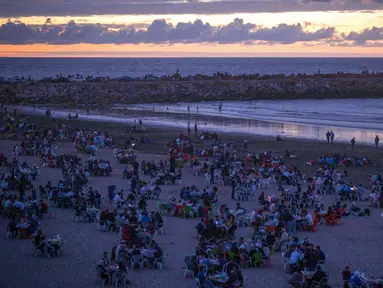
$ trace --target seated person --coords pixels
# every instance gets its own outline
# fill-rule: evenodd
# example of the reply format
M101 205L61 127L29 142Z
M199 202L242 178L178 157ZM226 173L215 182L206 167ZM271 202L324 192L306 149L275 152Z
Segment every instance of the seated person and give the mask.
M309 285L310 288L313 282L318 282L318 283L322 281L322 279L327 279L328 276L327 275L322 269L321 266L318 265L315 272L312 277L312 278L307 280L307 282Z
M316 246L316 251L318 255L318 262L323 263L325 263L326 259L326 256L324 252L322 251L320 246Z
M48 207L47 203L45 203L41 198L40 203L40 208L37 212L39 218L40 216L40 219L43 215L44 214L48 212Z
M42 231L43 230L38 230L37 234L34 238L33 242L36 247L41 250L42 253L44 253L44 248L46 245L45 240L45 236Z
M39 225L39 221L36 218L36 216L32 216L32 218L29 222L30 226L29 225L28 231L29 235L31 235L36 232L36 229L37 231Z
M301 269L297 268L296 268L289 281L289 284L293 286L294 287L300 287L304 280L303 276L301 272Z
M359 271L355 271L353 275L352 277L351 275L349 282L353 284L358 287L361 286L359 287L364 287L365 283L363 281L360 277L360 273Z
M13 238L16 238L18 235L18 228L16 227L18 222L16 215L14 215L8 225L9 230Z

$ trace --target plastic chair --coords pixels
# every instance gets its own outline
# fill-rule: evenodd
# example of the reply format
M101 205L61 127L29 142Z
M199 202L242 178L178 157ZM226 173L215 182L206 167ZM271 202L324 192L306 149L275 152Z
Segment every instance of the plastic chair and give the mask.
M8 239L9 238L11 234L9 226L6 224L5 223L6 231L6 238Z
M159 267L160 271L162 271L162 269L165 264L165 262L168 256L167 252L166 254L163 254L163 256L159 258L155 258L154 261L153 265L154 269L155 267Z
M126 273L124 272L117 271L113 276L113 286L118 287L120 283L123 284L123 285L125 288L127 283L126 278Z
M245 253L240 253L240 264L242 264L244 268L245 267L247 263L248 267L252 267L252 261L251 257L250 257Z
M143 269L143 259L142 255L132 255L131 262L131 269L133 270L136 265L139 265L140 269Z
M265 255L262 260L263 260L263 263L264 261L266 267L271 268L270 250L269 248L265 247L263 249Z
M194 268L191 261L191 256L190 254L186 254L184 258L185 266L186 264L184 272L184 278L186 278L186 276L191 274L193 279L194 277Z
M199 271L201 271L200 268L201 266L203 268L202 272L203 272L206 278L209 270L209 269L207 265L201 265L203 264L199 265L198 264Z
M197 277L195 277L196 285L197 283L197 288L201 288L204 286L202 286L199 278Z
M105 279L101 276L106 275L110 278L110 274L107 272L106 272L99 267L96 268L96 269L98 277L100 278L101 286L104 286L106 283L107 279Z
M181 186L182 184L182 179L180 178L178 178L175 180L175 184L177 184Z
M312 283L310 288L322 288L326 287L328 279L327 281L327 278L322 278L320 282L314 281Z

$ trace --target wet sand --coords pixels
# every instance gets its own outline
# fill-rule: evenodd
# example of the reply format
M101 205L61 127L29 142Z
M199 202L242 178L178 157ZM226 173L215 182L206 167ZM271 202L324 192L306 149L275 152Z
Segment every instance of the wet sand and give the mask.
M67 107L52 105L48 106L57 118L66 118L70 112L73 116L77 112L80 120L115 123L119 123L125 125L133 125L135 120L141 119L145 125L175 129L187 129L188 123L193 127L196 122L200 131L214 131L231 135L236 134L247 135L246 137L260 136L265 137L274 138L278 135L292 139L298 139L320 141L324 141L326 132L330 130L334 131L336 141L348 144L354 136L358 145L374 146L374 140L376 135L383 135L383 129L380 120L374 118L367 121L376 121L373 124L355 119L351 122L344 122L346 115L339 115L340 119L328 121L321 119L326 116L319 113L315 119L304 118L296 121L304 121L301 123L294 123L295 119L300 119L301 116L294 118L288 113L284 111L277 118L273 117L260 120L254 116L247 118L248 114L244 113L234 117L232 114L218 113L212 113L210 108L205 111L204 110L197 112L192 110L188 113L185 107L190 103L183 103L184 108L182 110L179 105L171 106L167 113L167 104L156 105L154 112L151 105L146 104L127 106L116 105L111 107L106 107L92 108L89 114L86 113L85 108L80 106L75 109L71 109ZM34 108L26 106L16 106L19 111L35 115L45 115L46 107L41 107ZM12 111L14 107L10 106L8 111ZM362 125L358 126L341 126L343 125ZM194 103L194 108L200 103ZM264 104L267 108L269 104ZM306 120L310 122L305 123Z

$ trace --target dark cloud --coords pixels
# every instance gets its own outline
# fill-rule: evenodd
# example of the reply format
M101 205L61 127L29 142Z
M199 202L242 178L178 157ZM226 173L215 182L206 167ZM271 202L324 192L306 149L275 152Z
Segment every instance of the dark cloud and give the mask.
M374 27L363 30L359 33L354 31L349 33L346 37L345 35L345 40L352 41L356 43L364 43L367 41L379 41L383 40L383 27L378 28L379 27Z
M96 15L109 15L113 14L120 15L145 15L149 14L158 15L181 14L221 14L242 13L283 12L316 11L351 11L370 10L370 11L383 9L383 0L273 0L232 0L208 1L154 0L126 0L122 1L98 0L25 0L21 1L7 0L2 0L0 4L0 17L43 16L73 16Z
M18 21L14 22L9 21L0 27L0 43L5 44L28 44L32 43L65 44L87 43L96 44L110 43L119 44L156 43L162 44L183 43L236 43L251 44L257 42L268 43L272 44L276 43L289 44L297 42L309 42L333 38L336 29L332 27L324 28L314 31L307 31L304 25L298 24L294 25L280 24L271 28L266 28L250 23L246 23L241 19L237 19L226 25L216 26L212 26L199 20L192 22L181 22L174 26L164 20L155 20L145 29L141 29L132 26L117 28L106 25L95 24L79 25L72 20L65 25L53 25L45 24L41 26L30 26Z

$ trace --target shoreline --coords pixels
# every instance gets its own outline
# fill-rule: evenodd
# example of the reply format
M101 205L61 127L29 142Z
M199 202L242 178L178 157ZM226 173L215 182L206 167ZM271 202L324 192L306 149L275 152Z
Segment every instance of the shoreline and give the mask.
M187 122L190 121L190 127L194 135L194 123L198 121L198 134L205 131L217 132L220 135L232 136L244 138L253 138L271 141L276 141L276 136L279 135L287 141L300 141L327 144L324 134L317 138L311 138L291 135L287 132L290 126L318 129L318 126L287 123L266 121L251 121L243 119L245 121L236 121L239 119L230 119L223 117L204 115L192 115L199 118L190 119L190 115L180 114L171 115L175 117L169 118L165 113L145 111L138 111L137 115L111 114L102 113L96 114L92 111L88 116L85 111L80 109L74 110L68 110L63 109L59 110L52 110L55 114L56 118L68 121L67 116L70 112L74 117L75 111L79 113L79 119L72 120L72 122L84 121L90 123L103 123L111 125L116 125L124 127L133 127L135 119L142 119L144 124L148 129L152 128L169 131L170 130L176 133L182 131L187 133ZM278 125L269 127L275 133L271 134L259 133L260 129L256 130L256 128L242 129L226 128L233 123L232 120L236 123L244 123L245 127L252 123L274 123ZM39 108L35 111L30 106L9 106L10 111L17 107L19 112L22 112L28 115L34 115L42 118L46 118L45 114L45 107ZM373 143L358 141L356 146L373 147ZM336 137L336 143L343 145L350 146L348 141L341 141ZM279 127L285 128L285 131L278 131ZM201 124L204 120L208 125ZM219 125L212 125L212 123L219 123ZM381 144L379 149L383 147Z

